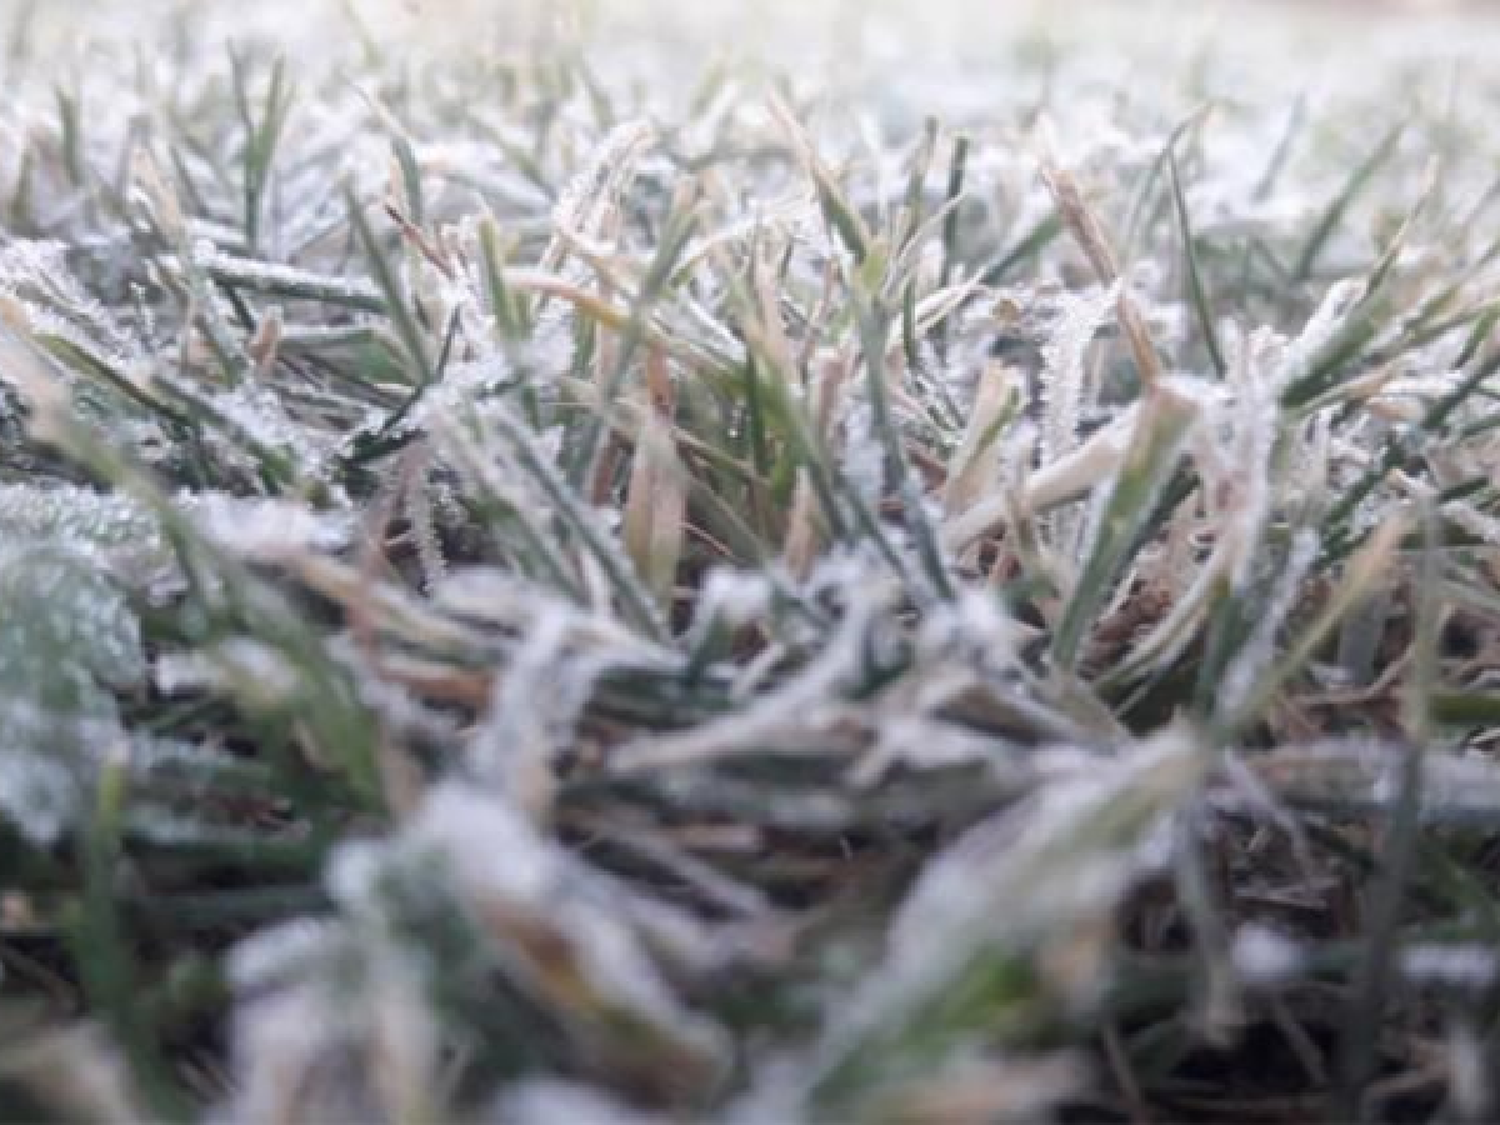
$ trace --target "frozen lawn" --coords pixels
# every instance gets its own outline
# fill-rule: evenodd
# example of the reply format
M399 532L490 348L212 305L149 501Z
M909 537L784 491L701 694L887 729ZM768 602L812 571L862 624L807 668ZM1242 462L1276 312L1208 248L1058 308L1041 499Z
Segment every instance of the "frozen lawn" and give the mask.
M1266 1121L1487 1119L1495 1112L1500 718L1500 84L1500 26L1258 6L1078 6L1044 19L1018 5L931 3L463 3L61 4L9 5L0 137L0 1118L270 1122Z

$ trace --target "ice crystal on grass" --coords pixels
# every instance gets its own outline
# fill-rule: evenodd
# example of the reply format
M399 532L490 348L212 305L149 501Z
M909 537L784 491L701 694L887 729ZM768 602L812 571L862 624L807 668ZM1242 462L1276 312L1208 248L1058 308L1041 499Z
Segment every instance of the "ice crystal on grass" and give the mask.
M1282 934L1261 926L1252 925L1241 928L1235 935L1230 955L1241 978L1248 984L1269 987L1280 986L1299 973L1304 967L1304 954L1297 944Z
M1467 946L1449 945L1417 945L1403 951L1400 960L1402 974L1415 983L1428 986L1446 986L1458 991L1468 993L1485 990L1493 986L1500 973L1500 961L1489 946L1475 944Z
M0 683L5 695L0 714L0 802L9 823L34 843L51 844L74 823L84 808L99 754L124 735L113 722L118 711L109 689L135 686L146 674L139 624L118 588L87 561L57 548L38 546L0 550L0 611L5 617L0 634Z
M1090 293L1064 299L1057 324L1043 350L1045 362L1041 383L1044 417L1041 433L1041 457L1044 464L1055 462L1073 448L1077 441L1081 410L1087 399L1088 391L1085 361L1090 344L1109 316L1118 298L1117 286L1110 286Z
M133 350L109 311L87 291L70 269L67 260L70 248L62 242L14 240L0 250L0 293L16 298L30 310L34 318L53 316L61 334L74 332L97 348L127 354Z
M505 792L517 806L537 815L544 815L551 803L558 758L574 738L577 723L587 705L603 668L571 651L568 643L575 631L573 616L560 611L542 615L524 638L507 676L497 684L488 709L469 746L469 759L476 774Z
M868 503L876 502L885 490L886 454L876 431L872 408L862 402L848 410L844 423L845 448L843 461L844 471L857 492Z
M248 558L273 562L299 552L332 552L345 548L351 540L351 521L344 513L319 513L296 501L237 497L222 493L199 492L180 497L179 508L191 517L202 534L225 548Z
M51 753L27 749L15 742L15 734L0 716L0 736L5 745L0 751L0 816L24 838L35 844L46 846L54 844L75 825L85 805L85 797L74 768L58 761Z
M493 1112L493 1120L511 1125L541 1125L564 1120L592 1125L660 1125L661 1118L634 1109L587 1086L539 1079L520 1083L497 1099Z
M193 246L193 264L217 281L251 292L284 299L303 299L370 311L383 310L384 303L377 289L363 280L324 276L293 267L233 256L225 253L207 239L198 239Z
M288 413L284 399L261 387L246 385L232 391L219 392L209 399L208 404L225 425L211 437L211 443L230 464L237 464L252 473L258 460L256 449L273 451L297 467L297 472L305 478L315 479L323 474L327 455L333 443L331 435L321 434L298 422Z
M524 993L549 1007L546 1019L560 1021L559 1031L603 1064L644 1073L673 1066L660 1080L696 1086L712 1078L720 1064L722 1038L714 1025L684 1009L672 995L626 916L613 906L609 886L538 834L509 802L450 784L431 793L402 841L383 854L370 846L347 848L336 857L329 878L335 898L357 917L385 917L387 926L458 924L433 915L445 896L482 943L484 952L474 951ZM438 901L431 901L433 876L442 881Z
M834 1021L811 1062L810 1100L845 1113L868 1097L890 1098L910 1078L896 1062L974 1042L986 1027L989 1036L1004 1035L1018 1008L1057 1005L1059 1015L1093 1001L1101 951L1089 934L1133 878L1132 847L1195 774L1191 748L1168 737L1135 762L1052 788L1032 813L1004 814L973 829L927 867L893 924L885 963ZM1075 954L1047 970L1043 946L1051 933L1074 935ZM1019 917L1002 909L1025 887L1029 909ZM1086 835L1075 831L1082 822L1093 825Z
M39 694L33 698L87 707L100 697L90 683L123 687L140 682L145 670L140 627L120 588L85 561L58 547L41 545L0 550L0 605L4 606L7 627L0 639L0 677L16 692L28 687Z
M1228 714L1243 703L1255 680L1276 657L1278 635L1299 594L1309 568L1313 565L1319 545L1315 533L1304 529L1294 537L1284 567L1271 586L1254 628L1227 674L1219 696L1220 707Z
M0 534L8 543L53 544L112 573L128 583L143 585L170 565L170 552L157 522L140 505L116 493L103 493L70 485L41 488L24 484L0 485Z

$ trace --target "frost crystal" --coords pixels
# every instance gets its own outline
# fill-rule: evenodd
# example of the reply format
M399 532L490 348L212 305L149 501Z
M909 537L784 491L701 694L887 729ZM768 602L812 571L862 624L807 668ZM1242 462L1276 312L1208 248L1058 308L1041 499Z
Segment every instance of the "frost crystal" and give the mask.
M849 409L845 422L845 439L844 472L860 496L868 503L875 503L883 493L885 484L885 451L880 436L876 433L873 409L867 404L861 403Z
M1489 945L1466 945L1418 945L1402 950L1399 959L1400 970L1408 979L1419 984L1444 985L1470 992L1479 992L1491 987L1500 975L1500 958Z
M35 845L46 847L53 845L71 828L83 810L84 795L73 772L53 758L18 746L12 742L4 717L0 715L0 815L26 839Z
M1045 365L1042 375L1042 394L1045 409L1041 435L1042 465L1048 465L1073 449L1077 442L1080 414L1087 396L1085 360L1090 344L1111 315L1119 296L1119 285L1063 298L1058 322L1043 350Z
M1236 932L1230 955L1233 964L1240 977L1248 983L1263 986L1274 986L1282 984L1302 971L1305 960L1302 950L1294 941L1271 929L1252 924L1243 926Z
M352 522L346 514L317 513L303 504L282 500L237 497L221 493L196 493L179 496L178 506L191 515L203 534L230 550L253 559L271 561L287 558L300 552L334 552L346 547L352 535Z

